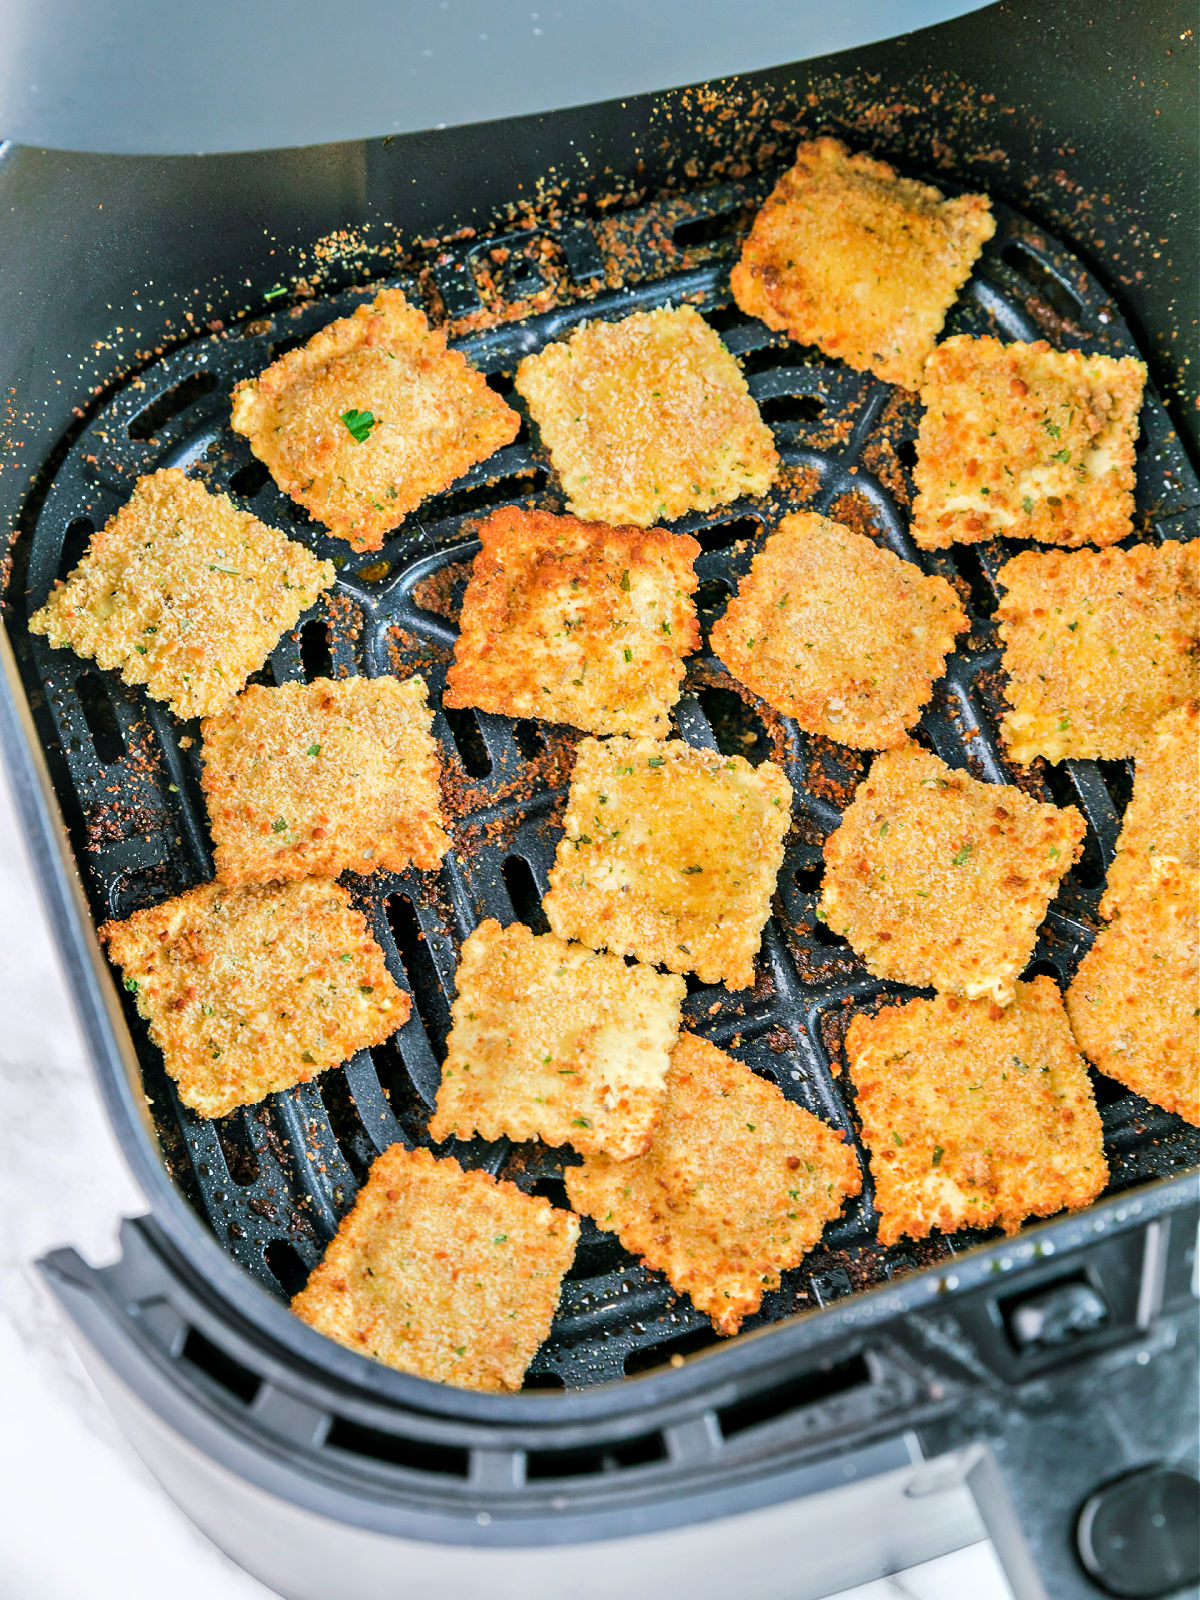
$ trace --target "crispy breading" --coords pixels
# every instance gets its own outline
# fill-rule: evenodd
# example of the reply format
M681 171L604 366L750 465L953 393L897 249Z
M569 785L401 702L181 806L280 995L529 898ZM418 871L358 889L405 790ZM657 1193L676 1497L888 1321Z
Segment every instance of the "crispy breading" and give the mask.
M622 1163L601 1154L563 1172L571 1206L589 1215L650 1267L664 1272L675 1289L688 1294L721 1334L734 1335L745 1317L757 1311L765 1292L778 1286L782 1271L797 1267L848 1198L861 1192L861 1175L855 1156L836 1131L784 1098L778 1088L709 1043L684 1032L672 1054L664 1113L647 1154Z
M692 596L697 586L693 563L701 548L693 538L659 529L618 528L511 506L492 513L478 530L481 544L464 597L454 660L448 672L443 704L568 723L595 733L625 732L663 737L670 731L669 712L679 697L685 657L701 643Z
M1002 1009L987 999L967 1001L946 995L885 1007L873 1017L856 1015L846 1033L846 1046L863 1140L869 1151L881 1245L890 1246L904 1236L924 1238L935 1228L947 1233L963 1227L999 1226L1013 1234L1024 1219L1087 1206L1108 1182L1101 1127L1087 1068L1073 1039L1059 990L1049 977L1017 984L1012 1004Z
M204 789L215 850L217 876L227 885L381 870L400 872L411 864L434 871L451 843L440 813L438 753L423 678L359 677L248 688L226 710L202 724Z
M489 918L462 945L445 1065L429 1133L436 1142L451 1136L542 1140L553 1145L568 1144L585 1153L606 1152L620 1161L645 1151L661 1112L669 1055L678 1033L686 983L680 978L567 943L552 934L537 936L519 922L505 929Z
M335 567L237 507L226 496L213 494L178 469L163 469L137 480L131 499L91 539L83 560L30 619L29 630L119 673L128 685L142 685L183 719L217 712L239 691L283 635L335 580Z
M778 455L736 360L693 306L635 313L615 323L596 321L582 325L565 341L553 343L519 363L515 382L542 434L572 513L586 520L643 527L767 492L777 475Z
M898 176L891 166L862 154L851 155L841 140L825 136L799 145L794 166L785 172L758 213L730 279L735 301L742 310L801 343L818 345L826 354L913 391L919 386L922 369L949 310L995 226L987 196L972 194L946 200L936 188Z
M693 971L706 983L724 982L732 989L750 986L790 823L791 787L781 769L768 761L754 768L746 760L683 744L617 736L603 742L588 737L579 745L559 847L543 909L559 936L681 972Z
M1161 717L1136 752L1133 794L1124 816L1114 859L1108 871L1105 894L1099 905L1100 914L1107 919L1115 914L1124 897L1151 862L1173 861L1186 867L1199 868L1198 829L1200 825L1200 779L1198 775L1198 706L1193 700Z
M578 1218L479 1170L464 1171L457 1162L396 1144L375 1159L366 1183L304 1290L292 1300L292 1310L313 1328L353 1350L405 1372L460 1387L493 1392L519 1391L529 1362L548 1335L560 1297L562 1280L572 1263L579 1232Z
M247 438L255 455L267 466L279 488L357 550L375 550L408 513L516 437L521 421L459 351L448 350L444 330L433 328L399 289L384 289L367 305L319 330L304 346L288 352L254 379L240 381L233 392L232 427Z
M795 718L804 729L859 749L880 749L902 744L945 669L945 659L969 621L955 592L943 577L929 576L861 534L812 512L787 515L767 540L726 611L710 631L713 649L738 679L776 709Z
M1061 880L1080 853L1087 824L1077 808L1037 803L1014 786L987 784L950 768L936 756L912 744L879 755L824 849L826 869L819 913L833 930L847 938L875 976L973 998L988 995L1003 1005L1012 1000L1015 979L1030 959L1040 925Z
M307 1081L366 1047L380 1044L408 1019L412 1002L394 983L365 919L342 886L314 877L300 882L228 889L214 881L99 929L111 959L118 965L185 1104L205 1117L216 1117Z
M999 580L1006 590L997 610L1010 709L1000 726L1012 760L1025 764L1040 755L1053 762L1069 759L1120 759L1134 755L1159 718L1174 707L1195 699L1200 691L1197 645L1200 610L1200 540L1099 551L1023 552L1000 569Z
M1196 868L1168 858L1149 862L1122 888L1119 903L1109 908L1113 920L1103 927L1081 964L1065 998L1071 1024L1080 1047L1098 1070L1193 1124L1200 1125L1200 1081L1197 904L1200 876Z
M1108 545L1131 533L1135 476L1135 443L1146 370L1141 360L1054 350L1045 342L1004 344L992 337L955 336L938 345L926 366L921 392L924 409L918 439L912 533L921 548L933 549L1005 536L1063 546Z

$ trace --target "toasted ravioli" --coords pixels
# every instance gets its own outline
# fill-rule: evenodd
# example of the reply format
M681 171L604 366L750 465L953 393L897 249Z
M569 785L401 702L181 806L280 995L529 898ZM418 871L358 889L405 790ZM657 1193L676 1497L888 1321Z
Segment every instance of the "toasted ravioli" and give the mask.
M828 355L914 391L946 315L995 226L987 196L970 194L947 201L936 188L898 176L891 166L861 154L852 155L838 139L823 137L800 144L794 166L784 174L758 213L730 279L737 306L800 343L815 344Z
M573 1261L579 1230L578 1218L481 1171L464 1171L456 1161L395 1144L374 1161L366 1183L304 1290L292 1300L292 1311L318 1331L353 1350L402 1371L460 1387L495 1392L519 1391L529 1363L548 1335L560 1297L562 1280Z
M381 870L400 871L414 863L425 870L435 870L450 843L439 809L439 762L424 681L418 675L406 680L360 677L248 688L224 712L203 722L203 786L208 808L218 876L227 885Z
M790 823L791 787L781 769L768 761L755 768L746 761L682 743L615 737L604 742L586 738L579 747L560 841L544 907L555 934L679 972L693 971L706 983L725 982L732 990L750 986Z
M775 479L779 463L771 432L762 420L735 358L694 308L685 306L633 314L616 323L598 321L582 325L565 341L553 343L520 363L514 383L538 425L572 512L585 520L642 527L766 492Z
M1087 1206L1108 1182L1101 1124L1086 1066L1074 1042L1058 988L1048 977L1016 984L1014 1001L1003 1010L987 999L964 1001L947 994L884 1008L873 1017L855 1016L846 1034L846 1047L863 1139L869 1151L881 1245L890 1246L904 1236L923 1238L932 1231L999 1225L1011 1235L1026 1218Z
M335 567L237 507L225 495L215 495L177 469L163 469L137 481L130 501L93 536L81 562L28 622L31 631L119 673L127 684L139 685L183 719L219 711L242 687L283 635L335 580Z
M944 578L927 575L861 534L812 512L786 516L768 539L711 635L712 647L737 678L776 709L796 719L802 728L859 749L881 749L901 744L927 702L958 634L970 625L954 591Z
M621 1161L645 1151L661 1111L669 1053L678 1035L684 980L564 942L553 934L536 936L519 923L505 929L489 918L463 942L443 1076L429 1130L431 1137L540 1138L552 1145L568 1144L585 1153L606 1152Z
M1012 760L1025 764L1040 755L1053 762L1069 759L1120 759L1134 755L1159 718L1174 707L1196 699L1200 688L1197 643L1200 620L1200 540L1099 551L1023 552L1000 569L999 580L1007 591L997 609L1010 709L1000 726Z
M118 965L185 1104L205 1117L216 1117L307 1081L362 1049L381 1043L408 1019L412 1002L392 981L366 922L341 886L315 877L296 883L228 889L212 882L99 929L111 959Z
M516 437L521 421L459 352L448 350L444 330L431 328L425 316L397 289L384 289L367 305L319 330L304 346L286 353L256 378L240 382L233 392L232 427L248 439L253 453L267 466L280 489L356 550L375 550L408 513Z
M879 755L824 849L826 869L819 912L830 928L847 938L875 976L972 998L989 996L1002 1005L1012 1001L1015 980L1030 959L1040 924L1060 881L1081 852L1086 825L1078 809L1035 802L1017 788L980 782L912 744Z
M589 1215L650 1267L663 1272L676 1290L687 1293L720 1333L733 1336L744 1318L757 1310L765 1292L778 1286L782 1271L797 1267L848 1198L861 1192L861 1176L855 1156L834 1130L784 1098L778 1089L708 1042L684 1032L672 1054L664 1112L647 1154L623 1163L599 1154L563 1171L571 1206Z
M1054 350L1045 342L1003 344L995 338L956 336L938 345L926 367L920 395L925 408L919 430L912 532L921 548L933 549L1005 536L1070 547L1112 544L1132 531L1135 447L1146 368L1140 360Z
M693 538L659 529L616 528L511 506L492 513L479 529L481 544L463 602L459 634L443 700L450 707L472 706L503 714L564 722L598 734L621 732L663 737L670 731L669 712L679 696L685 658L701 641L692 597L698 582L692 565L701 548Z
M1123 885L1118 904L1110 906L1112 921L1102 928L1067 993L1067 1006L1074 1035L1085 1054L1098 1070L1160 1106L1200 1126L1200 1084L1197 904L1200 875L1196 868L1170 859L1151 860Z
M1199 868L1200 789L1197 739L1198 709L1195 701L1174 709L1158 721L1136 753L1133 794L1124 816L1115 857L1107 875L1106 891L1099 908L1103 917L1111 917L1150 863L1172 861L1189 868Z

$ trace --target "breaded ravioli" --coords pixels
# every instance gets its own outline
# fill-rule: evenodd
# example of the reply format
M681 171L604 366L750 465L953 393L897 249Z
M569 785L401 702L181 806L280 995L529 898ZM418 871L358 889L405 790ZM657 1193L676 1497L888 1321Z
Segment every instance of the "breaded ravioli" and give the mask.
M287 352L256 378L240 382L233 392L232 427L245 437L280 489L356 550L375 550L410 511L515 438L521 421L459 351L448 350L444 330L431 328L424 314L397 289L384 289L367 305L319 330L304 346Z
M710 637L714 651L738 679L777 710L795 718L802 728L859 749L883 749L903 743L942 672L957 635L970 625L955 592L944 578L929 575L853 530L814 513L804 512L785 517L768 539Z
M846 1033L846 1048L863 1140L868 1148L882 1245L962 1228L999 1226L1014 1234L1024 1219L1087 1206L1108 1182L1101 1125L1087 1069L1073 1039L1058 987L1046 976L1016 984L1014 1001L1003 1010L987 998L969 1001L946 995L885 1007L872 1017L856 1015Z
M92 538L82 561L29 620L29 630L119 673L127 684L140 685L183 719L217 712L242 688L283 635L335 580L335 567L237 507L227 496L213 494L178 469L163 469L138 480L130 500Z
M1123 898L1151 862L1173 861L1185 867L1199 868L1200 784L1198 777L1198 707L1194 701L1170 711L1157 722L1136 752L1133 794L1123 818L1115 856L1107 875L1105 894L1098 907L1102 916L1111 917Z
M120 921L109 921L99 930L111 960L118 965L185 1104L203 1116L216 1117L307 1081L364 1048L380 1044L408 1019L412 1002L394 983L366 921L340 885L315 877L295 883L229 889L211 882Z
M423 678L359 677L247 688L227 709L202 724L204 787L219 879L227 885L381 870L399 872L411 865L434 871L450 843L440 811L438 754Z
M677 1036L686 987L683 979L565 942L552 934L536 936L519 922L505 929L489 918L463 942L442 1080L428 1132L438 1142L450 1137L533 1139L625 1160L646 1150L661 1111L669 1054Z
M819 912L830 928L848 939L874 976L973 998L988 995L1002 1005L1012 1000L1015 980L1030 959L1040 925L1061 880L1080 853L1087 824L1077 809L1035 802L1016 787L983 783L912 744L879 755L824 849L826 869Z
M474 706L490 712L567 723L597 734L620 732L664 737L670 730L669 713L679 696L685 657L699 645L700 633L692 597L697 586L693 563L701 548L693 538L659 529L618 528L510 506L491 513L479 530L481 545L463 601L459 635L442 702L451 707Z
M1191 1123L1200 1125L1200 1005L1197 916L1200 875L1195 867L1164 858L1146 863L1140 874L1124 884L1118 902L1110 905L1111 922L1101 929L1067 993L1067 1006L1074 1034L1085 1055L1099 1071Z
M1200 688L1197 646L1200 623L1200 540L1099 551L1023 552L1000 568L999 581L1006 590L997 610L1010 709L1000 727L1012 760L1121 759L1134 755L1161 715L1196 698Z
M1054 350L1045 342L1004 344L992 337L955 336L938 345L927 364L920 393L924 409L918 439L912 531L917 544L928 550L1005 536L1063 546L1108 545L1131 533L1138 415L1147 371L1141 360Z
M647 1154L623 1163L599 1154L563 1171L571 1205L620 1238L623 1247L666 1275L674 1289L687 1293L720 1333L732 1336L786 1271L799 1265L848 1198L861 1192L861 1176L855 1156L838 1133L784 1097L777 1087L709 1043L684 1032L672 1054L664 1112Z
M732 990L750 986L790 823L791 787L781 769L768 761L754 768L745 760L673 741L616 737L602 742L588 737L579 745L564 822L544 908L555 934L679 972L694 972L706 983L726 983Z
M292 1312L318 1331L350 1348L399 1370L455 1386L493 1392L519 1391L530 1362L548 1335L559 1300L563 1277L573 1262L579 1231L578 1218L479 1170L464 1171L457 1162L396 1144L375 1159L366 1183L304 1290L292 1299Z
M618 322L594 321L520 362L515 382L541 432L572 513L586 520L643 527L767 492L779 465L772 434L762 420L736 359L695 309L688 305L632 314Z
M862 154L853 154L836 138L822 137L800 144L794 166L785 172L757 215L730 279L737 306L800 343L815 344L828 355L914 391L945 317L995 226L987 196L972 194L946 200L936 188L898 176L893 167Z

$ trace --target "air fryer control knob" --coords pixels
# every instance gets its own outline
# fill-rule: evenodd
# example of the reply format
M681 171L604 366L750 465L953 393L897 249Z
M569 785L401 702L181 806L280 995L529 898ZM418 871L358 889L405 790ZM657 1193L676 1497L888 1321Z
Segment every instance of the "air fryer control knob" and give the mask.
M1079 1554L1086 1570L1110 1595L1146 1599L1193 1592L1200 1577L1200 1482L1191 1473L1159 1465L1143 1467L1100 1488L1085 1503L1079 1517L1076 1535Z

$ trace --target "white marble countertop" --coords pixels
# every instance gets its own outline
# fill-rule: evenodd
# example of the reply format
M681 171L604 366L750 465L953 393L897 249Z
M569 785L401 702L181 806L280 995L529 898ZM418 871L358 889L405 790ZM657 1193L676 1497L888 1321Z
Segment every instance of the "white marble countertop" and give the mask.
M69 1242L96 1264L114 1257L117 1219L145 1206L122 1161L93 1082L17 831L6 786L0 775L0 965L5 1024L0 1036L0 1396L4 1446L0 1461L0 1595L15 1600L158 1600L270 1600L270 1592L218 1552L175 1507L130 1449L80 1364L56 1309L30 1266L47 1249ZM836 1600L1007 1600L1012 1595L986 1542L846 1593Z

